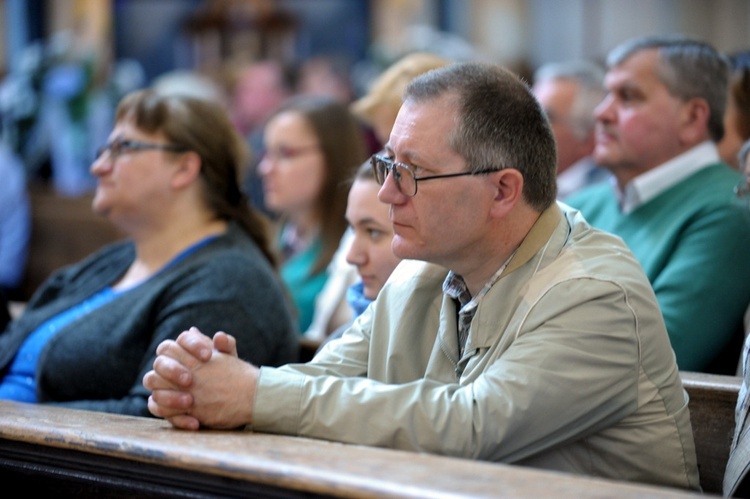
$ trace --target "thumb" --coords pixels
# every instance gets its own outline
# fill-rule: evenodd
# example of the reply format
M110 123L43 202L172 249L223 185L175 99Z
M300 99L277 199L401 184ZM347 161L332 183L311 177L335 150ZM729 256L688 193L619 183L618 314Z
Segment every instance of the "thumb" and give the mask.
M233 336L219 330L214 336L213 340L213 344L214 348L220 352L236 357L238 356L236 345L236 340Z

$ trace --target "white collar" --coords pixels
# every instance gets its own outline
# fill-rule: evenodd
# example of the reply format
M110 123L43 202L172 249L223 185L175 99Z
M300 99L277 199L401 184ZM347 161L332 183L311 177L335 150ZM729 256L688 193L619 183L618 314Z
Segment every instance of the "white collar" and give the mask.
M679 183L686 178L710 165L720 161L719 154L715 143L709 140L702 143L650 170L639 175L626 185L624 192L619 193L621 209L624 214L628 214L640 206L646 203L669 188Z

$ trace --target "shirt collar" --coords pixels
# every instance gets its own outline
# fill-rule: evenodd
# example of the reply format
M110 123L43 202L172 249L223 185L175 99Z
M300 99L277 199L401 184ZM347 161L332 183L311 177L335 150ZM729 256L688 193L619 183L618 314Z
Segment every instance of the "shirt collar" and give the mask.
M618 192L622 212L628 214L691 175L720 160L717 148L714 142L706 141L650 170L634 178L631 182L627 184L623 192Z
M495 272L475 298L464 303L459 298L465 288L467 294L468 290L462 277L452 271L449 272L443 284L443 291L451 297L459 300L463 307L473 302L472 308L476 306L480 300L499 279L525 264L548 242L563 215L558 203L553 202L539 217L526 236L521 244L502 266ZM456 288L451 290L448 288Z
M443 284L443 291L451 297L458 300L461 306L460 312L467 312L476 308L481 300L499 279L515 254L515 250L498 270L493 274L480 291L479 293L472 297L464 280L461 276L450 271Z

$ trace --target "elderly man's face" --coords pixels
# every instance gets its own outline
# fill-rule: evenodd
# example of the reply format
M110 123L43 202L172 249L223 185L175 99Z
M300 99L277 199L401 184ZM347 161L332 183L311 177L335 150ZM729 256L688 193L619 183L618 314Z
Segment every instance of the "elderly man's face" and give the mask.
M399 191L391 173L387 177L379 193L379 199L390 205L390 218L394 228L393 251L400 258L418 259L440 264L459 272L471 261L473 249L486 235L487 214L494 195L492 182L487 175L454 177L417 181L417 194L410 198ZM469 167L464 159L449 147L449 136L455 126L456 108L450 97L443 97L435 101L419 103L407 102L401 108L386 147L386 155L408 166L418 178L467 171Z
M608 94L596 110L597 125L596 144L594 154L596 162L610 169L618 178L631 177L655 167L683 152L679 135L686 104L670 94L657 75L658 54L656 50L645 50L631 56L619 65L610 69L605 79Z
M539 82L532 89L535 96L547 115L557 144L558 173L562 173L576 162L591 154L593 149L592 132L588 133L584 137L580 137L575 130L576 125L572 111L578 90L578 84L574 81L563 79L552 79Z

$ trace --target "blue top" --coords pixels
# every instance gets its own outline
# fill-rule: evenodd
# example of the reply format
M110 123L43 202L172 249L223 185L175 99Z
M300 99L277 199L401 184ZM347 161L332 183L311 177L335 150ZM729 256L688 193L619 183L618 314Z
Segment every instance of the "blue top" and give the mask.
M6 399L31 403L37 403L36 388L36 378L35 374L37 363L43 348L56 333L72 322L114 299L120 292L116 291L110 287L106 287L95 295L75 306L51 318L42 324L28 336L18 351L6 374L0 383L0 399Z
M360 316L373 300L366 298L364 294L364 285L361 281L352 285L347 289L346 298L354 313L354 317Z
M0 399L6 399L31 403L37 403L36 369L42 350L52 337L58 332L74 321L111 301L126 290L116 290L108 286L89 298L56 315L52 316L33 331L21 345L14 359L9 366L7 374L0 380ZM185 258L191 253L216 238L218 236L210 236L185 249L158 272L161 272Z
M66 326L51 338L42 350L36 368L36 393L38 402L71 408L149 417L147 403L150 392L143 385L143 377L152 368L158 345L164 340L177 338L179 334L193 326L209 334L220 330L236 337L239 357L256 365L276 366L297 360L299 355L297 337L286 297L277 274L249 235L236 222L230 222L227 231L184 258ZM108 246L83 260L51 275L29 301L20 317L10 323L0 335L0 377L6 373L26 338L48 320L79 304L121 278L136 258L133 241L122 241Z
M306 248L290 256L280 267L280 275L294 305L298 318L298 330L301 334L309 328L314 314L316 298L323 288L328 278L328 269L312 274L312 270L322 250L321 240L317 239Z

